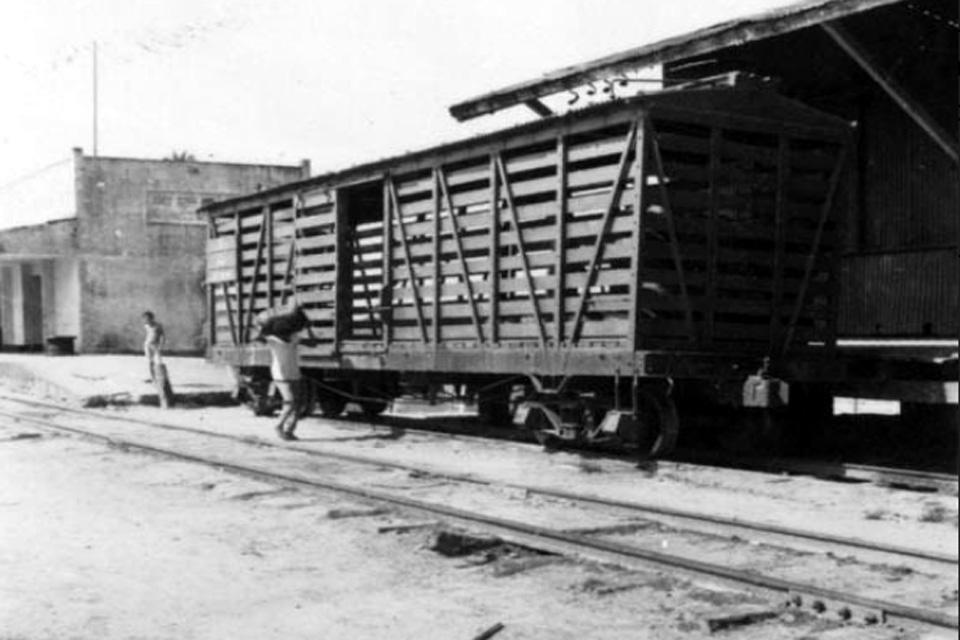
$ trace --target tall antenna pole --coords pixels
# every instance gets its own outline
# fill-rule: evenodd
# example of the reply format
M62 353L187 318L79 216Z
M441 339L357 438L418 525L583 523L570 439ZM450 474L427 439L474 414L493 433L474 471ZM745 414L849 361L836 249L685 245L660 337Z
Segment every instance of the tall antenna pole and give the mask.
M98 154L98 44L94 39L93 44L93 133L93 155L95 158Z

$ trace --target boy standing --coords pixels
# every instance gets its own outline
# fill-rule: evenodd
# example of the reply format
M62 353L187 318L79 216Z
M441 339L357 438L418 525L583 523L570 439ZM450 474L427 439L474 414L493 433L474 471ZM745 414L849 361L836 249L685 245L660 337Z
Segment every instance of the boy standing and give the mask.
M156 321L154 314L150 311L145 311L142 315L146 335L144 345L144 352L147 360L151 382L155 382L162 366L162 350L165 343L165 333L162 325Z

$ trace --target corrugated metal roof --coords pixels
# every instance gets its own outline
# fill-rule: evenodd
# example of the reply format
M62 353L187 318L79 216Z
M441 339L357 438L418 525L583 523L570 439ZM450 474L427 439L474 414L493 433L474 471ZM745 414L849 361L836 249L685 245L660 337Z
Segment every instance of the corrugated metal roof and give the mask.
M680 36L624 51L591 61L550 72L539 78L517 84L461 102L450 107L450 114L461 121L497 111L626 72L731 47L836 20L847 16L906 1L902 0L807 0L750 16L725 22Z

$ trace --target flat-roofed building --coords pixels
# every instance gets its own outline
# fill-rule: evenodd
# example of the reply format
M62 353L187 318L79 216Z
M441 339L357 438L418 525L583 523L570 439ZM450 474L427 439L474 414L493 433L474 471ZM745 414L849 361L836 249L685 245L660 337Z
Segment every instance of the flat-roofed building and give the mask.
M0 345L7 350L38 350L52 338L73 337L76 351L92 353L137 351L143 340L141 313L151 309L166 328L168 351L176 353L202 353L206 345L203 328L206 311L204 283L206 224L195 212L202 205L309 177L309 163L292 166L205 162L182 159L155 160L90 156L75 148L72 157L0 188Z

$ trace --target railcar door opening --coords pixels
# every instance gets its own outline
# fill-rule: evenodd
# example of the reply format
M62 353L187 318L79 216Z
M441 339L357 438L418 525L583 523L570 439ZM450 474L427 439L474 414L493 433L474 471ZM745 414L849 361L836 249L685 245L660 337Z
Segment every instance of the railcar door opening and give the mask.
M337 210L339 255L337 262L338 279L337 320L339 339L343 341L375 342L381 340L383 328L381 316L381 291L383 287L383 263L384 229L383 222L384 200L382 179L348 186L337 190Z

